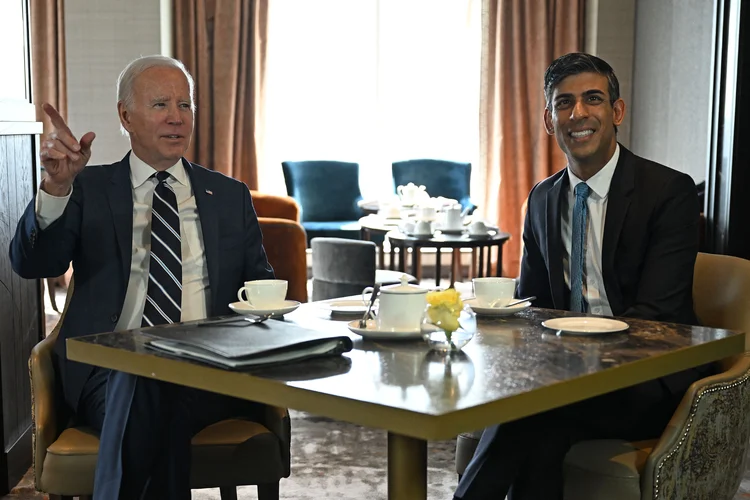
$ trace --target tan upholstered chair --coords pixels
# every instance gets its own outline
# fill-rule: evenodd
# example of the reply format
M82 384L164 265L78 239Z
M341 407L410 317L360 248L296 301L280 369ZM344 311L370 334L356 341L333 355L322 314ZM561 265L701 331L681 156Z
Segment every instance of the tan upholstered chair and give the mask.
M616 440L585 441L575 445L566 458L565 469L565 500L590 500L605 498L612 500L706 498L729 500L734 497L745 470L750 438L750 357L746 351L745 355L723 360L724 372L698 381L690 387L660 439L635 443ZM700 253L696 262L693 291L695 312L702 325L750 332L750 261L733 257Z
M256 191L251 191L254 207L256 211L263 236L264 246L269 262L274 269L277 278L287 280L288 284L287 299L306 303L308 299L307 286L307 265L306 256L307 240L305 231L300 222L300 209L296 201L292 197L267 194Z
M750 427L750 390L746 387L750 362L746 356L723 360L725 372L699 381L691 386L660 439L633 443L617 440L596 440L577 443L567 456L565 466L565 500L584 500L606 498L610 500L678 498L732 498L744 473ZM702 325L750 332L750 261L733 257L699 253L695 266L693 291L695 312ZM461 475L472 457L482 432L477 432L459 435L456 452L456 471ZM676 472L681 466L684 470L678 482Z
M268 406L262 423L236 419L228 419L209 426L193 438L193 450L191 484L193 488L220 487L222 500L237 500L236 485L258 485L258 500L277 500L279 496L279 480L290 475L290 423L286 409ZM99 443L97 433L84 426L70 426L70 417L65 410L61 389L53 368L52 351L74 286L71 280L64 312L58 325L49 336L33 348L29 362L32 392L33 444L36 489L50 494L50 500L81 496L87 499L93 492L94 473Z

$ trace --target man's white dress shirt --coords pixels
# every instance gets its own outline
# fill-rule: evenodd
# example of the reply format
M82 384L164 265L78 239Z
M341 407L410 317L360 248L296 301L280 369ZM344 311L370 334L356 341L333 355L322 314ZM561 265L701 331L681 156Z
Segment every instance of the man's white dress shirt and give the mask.
M189 176L180 160L167 170L171 175L167 181L174 190L178 204L181 236L182 266L182 321L201 319L208 317L210 298L210 291L200 219ZM124 304L115 331L131 329L140 327L147 292L150 257L150 234L152 199L157 182L154 169L130 152L130 176L133 193L133 230L130 272ZM42 231L62 215L73 191L64 197L54 197L40 189L37 194L36 205L36 217Z
M586 182L590 189L590 194L587 200L588 216L586 243L586 254L584 274L584 293L588 306L588 312L599 315L612 316L612 312L607 298L602 271L602 249L609 190L614 172L619 158L620 148L618 144L612 157L603 168ZM561 233L563 244L563 266L566 285L570 287L571 264L570 259L572 239L572 223L575 200L574 188L582 181L568 167L569 187L561 213Z

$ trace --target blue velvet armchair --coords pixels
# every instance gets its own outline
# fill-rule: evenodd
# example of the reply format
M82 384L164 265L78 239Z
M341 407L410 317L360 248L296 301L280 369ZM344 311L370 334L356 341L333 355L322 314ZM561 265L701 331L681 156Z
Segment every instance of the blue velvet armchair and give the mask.
M285 161L282 165L288 195L294 198L301 207L301 223L307 233L308 247L312 238L319 237L335 237L351 239L360 239L360 227L358 221L362 214L357 202L362 199L359 183L359 165L355 163L332 161L301 161L297 162Z
M469 209L468 213L472 213L477 208L470 198L471 163L467 163L429 159L415 159L392 163L392 173L395 187L411 182L417 185L424 185L430 196L435 197L440 196L458 200L464 209Z

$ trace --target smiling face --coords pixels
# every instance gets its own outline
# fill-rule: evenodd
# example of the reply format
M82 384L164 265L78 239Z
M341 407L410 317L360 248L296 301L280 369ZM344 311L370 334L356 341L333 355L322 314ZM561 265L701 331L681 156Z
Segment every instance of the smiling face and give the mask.
M614 154L617 142L615 127L622 123L625 113L625 105L623 99L617 99L614 103L610 103L607 77L596 72L585 72L569 76L560 81L554 89L549 104L544 113L545 128L550 135L554 134L559 146L566 155L571 168L576 175L583 180L587 180L602 168Z
M122 102L118 102L118 111L122 125L129 132L132 151L142 160L157 170L165 170L172 166L183 156L189 145L193 129L193 120L192 101L188 81L182 71L173 67L157 67L148 68L136 78L133 87L133 105L127 106Z

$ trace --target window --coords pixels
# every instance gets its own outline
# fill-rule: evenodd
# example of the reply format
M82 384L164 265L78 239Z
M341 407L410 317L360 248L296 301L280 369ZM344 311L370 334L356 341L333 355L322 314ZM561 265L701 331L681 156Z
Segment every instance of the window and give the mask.
M420 158L436 158L471 162L475 168L479 156L480 0L276 0L269 3L264 137L258 180L263 191L285 193L281 162L287 160L334 160L359 162L360 166L360 185L365 199L393 193L390 165L392 161Z

